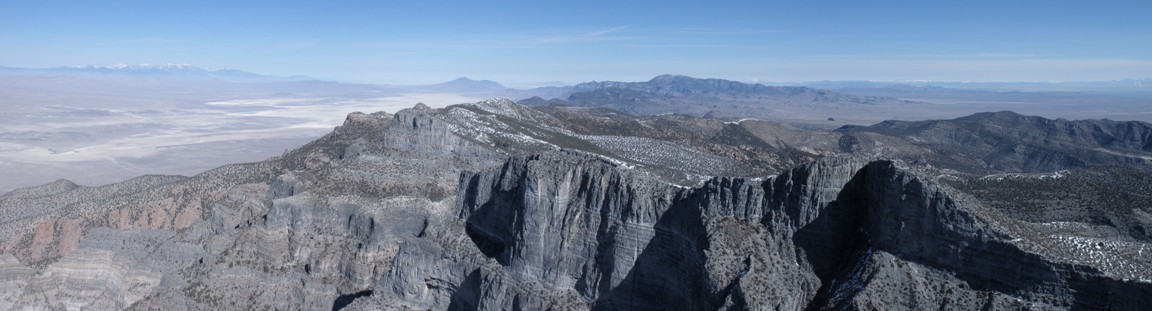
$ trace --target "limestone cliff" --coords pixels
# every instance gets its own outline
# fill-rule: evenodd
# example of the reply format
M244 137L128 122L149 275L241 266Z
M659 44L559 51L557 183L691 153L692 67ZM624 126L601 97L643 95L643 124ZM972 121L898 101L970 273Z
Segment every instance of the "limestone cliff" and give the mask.
M1012 234L989 219L982 219L948 196L943 190L888 162L863 163L848 159L825 159L766 179L716 178L697 188L676 187L592 157L573 154L551 154L511 159L499 168L462 177L459 212L476 247L499 264L501 277L576 296L594 310L674 309L697 310L730 309L917 309L1043 308L1103 308L1140 309L1152 307L1152 283L1112 279L1090 265L1065 263L1021 250ZM491 294L481 282L469 290L467 305L501 309L515 308L522 293Z
M870 161L842 155L819 158L781 142L766 142L742 124L676 115L638 118L614 113L556 108L537 110L500 100L435 109L421 105L394 113L353 113L329 135L265 162L225 166L196 176L146 176L107 186L87 187L63 181L0 195L0 309L230 310L235 309L603 310L874 309L1152 309L1152 253L1143 228L1152 228L1151 200L1129 194L1130 204L1107 209L1088 204L1082 215L1106 210L1112 218L1127 217L1126 222L1052 221L1032 213L1005 213L1026 203L1040 211L1055 206L1035 197L1013 197L1010 192L985 193L988 188L1011 189L1019 184L1052 192L1114 176L1083 174L1077 183L1054 183L1046 178L1023 183L1009 179L964 184L894 161ZM1142 180L1147 174L1136 170L1128 180Z

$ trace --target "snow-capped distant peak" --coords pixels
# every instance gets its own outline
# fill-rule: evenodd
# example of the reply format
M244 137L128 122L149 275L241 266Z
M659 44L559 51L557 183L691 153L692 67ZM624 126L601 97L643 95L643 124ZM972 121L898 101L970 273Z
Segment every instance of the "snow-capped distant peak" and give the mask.
M213 72L218 70L209 70L201 68L188 64L177 64L173 63L157 64L149 64L147 63L135 65L131 65L120 63L116 64L101 66L88 66L88 68L117 70L138 71L196 71Z
M127 63L113 63L113 65L97 66L79 66L61 67L55 68L66 70L72 73L110 74L123 75L175 76L190 77L229 78L266 78L267 76L249 73L246 71L230 69L220 69L214 70L201 68L183 63L172 63L141 63L141 65L127 65Z
M63 68L78 69L114 70L151 70L155 71L172 70L186 70L209 71L215 71L201 68L188 64L177 64L173 63L157 64L152 64L146 63L134 65L119 63L114 64L104 65L97 66L95 65L73 66L68 66Z
M135 76L152 78L203 79L224 81L247 82L280 82L316 80L312 78L303 76L282 77L265 75L234 69L206 69L189 64L181 63L169 63L157 64L145 63L132 65L123 63L96 65L64 66L45 68L20 68L0 66L0 72L4 72L23 75L58 75Z
M311 80L311 78L288 77L288 78L269 76L233 69L206 69L189 64L179 63L170 63L158 64L144 63L135 65L120 63L101 65L67 66L41 69L29 69L29 72L77 74L115 75L180 78L189 79L209 79L231 81L288 81Z

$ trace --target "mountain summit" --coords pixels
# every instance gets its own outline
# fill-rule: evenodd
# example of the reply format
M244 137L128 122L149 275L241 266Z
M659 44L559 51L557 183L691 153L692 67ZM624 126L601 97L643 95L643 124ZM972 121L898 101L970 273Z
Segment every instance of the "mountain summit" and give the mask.
M465 93L482 92L492 92L503 91L507 89L506 87L497 82L489 80L473 80L466 77L461 77L444 83L433 85L440 88L445 91L456 91Z
M551 106L534 109L503 99L433 109L422 105L392 113L352 113L330 134L267 161L224 166L192 177L150 175L102 187L82 187L63 181L0 196L0 309L21 307L154 310L220 309L345 310L750 310L1097 309L1152 310L1152 263L1143 252L1152 252L1148 168L1137 165L1103 167L1057 166L1057 173L990 176L955 171L956 162L897 152L861 154L901 143L926 148L925 141L978 135L1000 126L976 121L937 135L917 124L881 124L872 132L803 132L752 120L733 122L682 115L632 116L609 110ZM1145 146L1152 137L1136 130L1122 142L1085 147ZM878 143L837 151L835 141L850 134ZM1047 120L997 113L973 118L1017 120L1048 124Z

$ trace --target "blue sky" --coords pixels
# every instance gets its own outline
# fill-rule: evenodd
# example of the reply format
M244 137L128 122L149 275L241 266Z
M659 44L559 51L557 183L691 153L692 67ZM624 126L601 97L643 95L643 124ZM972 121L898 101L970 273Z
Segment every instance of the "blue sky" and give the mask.
M665 73L751 81L871 80L1006 81L1078 81L1152 77L1152 1L794 1L784 2L756 1L564 1L114 1L0 1L0 65L20 67L157 63L186 63L212 69L238 69L273 75L305 75L338 81L384 83L426 83L446 81L461 76L498 81L513 85L549 81L573 83L592 80L640 81Z

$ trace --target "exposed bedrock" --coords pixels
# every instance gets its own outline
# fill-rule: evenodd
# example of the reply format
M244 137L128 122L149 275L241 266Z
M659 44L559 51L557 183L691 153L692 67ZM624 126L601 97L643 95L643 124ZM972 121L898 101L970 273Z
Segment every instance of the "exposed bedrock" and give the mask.
M498 263L498 269L468 276L459 287L466 305L486 309L522 307L514 286L499 286L500 296L486 291L498 289L485 281L535 283L556 293L574 292L582 302L595 309L852 309L882 306L886 309L971 309L1013 307L1050 308L1105 308L1140 309L1150 307L1151 284L1108 278L1092 267L1056 262L1022 250L1008 241L1013 239L950 198L944 191L885 161L867 163L845 158L825 159L764 179L716 178L694 188L677 187L637 171L621 168L596 157L576 153L558 152L511 159L499 168L462 175L458 199L459 216L466 221L466 232L478 250Z
M829 157L788 169L777 168L810 158L744 142L700 143L722 137L738 140L752 136L707 134L741 125L673 117L658 120L592 116L563 120L500 100L439 110L419 106L392 114L353 114L330 135L267 162L227 166L192 177L148 176L109 186L81 187L64 181L8 194L0 202L0 308L169 310L268 309L293 310L765 310L866 309L870 310L1077 309L1152 310L1152 245L1144 238L1149 216L1143 190L1148 179L1144 171L1117 168L998 179L917 174L934 171L885 161L869 162L849 157ZM847 141L844 148L866 147L878 133L851 133L861 141ZM719 166L696 166L700 155L727 159ZM757 178L703 177L728 174L751 176L771 171L779 174ZM606 135L623 129L646 134L633 137ZM1087 196L1058 202L1061 191ZM1087 222L1104 212L1108 221ZM576 129L602 126L603 133Z
M927 306L962 309L980 306L1006 306L1007 294L1033 308L1146 309L1152 306L1152 283L1110 279L1094 267L1052 261L1040 255L1026 252L1009 241L1015 238L974 216L935 185L927 183L887 162L873 162L860 171L845 187L837 201L826 210L826 215L848 213L855 209L863 209L857 229L864 240L851 251L859 257L856 266L838 271L839 283L824 288L833 296L829 306L842 307L860 307L861 303L871 300L874 305L901 305L906 308L917 309ZM940 292L923 295L911 299L883 300L859 292L869 287L885 286L883 282L872 282L882 265L910 263L914 269L929 269L948 272L949 277L961 281L948 286L940 277L922 279L908 278L903 281L931 284ZM955 296L957 291L977 291L987 293L989 298ZM893 256L886 261L869 258L878 252ZM861 270L874 270L873 274L863 274ZM888 289L885 296L890 296L893 291Z

